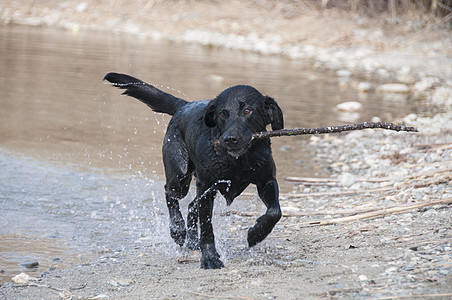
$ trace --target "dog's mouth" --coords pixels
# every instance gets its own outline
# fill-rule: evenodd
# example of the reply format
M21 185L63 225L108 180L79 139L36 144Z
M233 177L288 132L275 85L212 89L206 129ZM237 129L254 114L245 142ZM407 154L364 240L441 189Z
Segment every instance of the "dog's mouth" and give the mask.
M241 156L247 152L248 148L248 147L244 148L236 148L238 149L232 148L227 148L227 151L230 156L237 158Z
M252 140L251 138L251 134L249 134L249 139L247 133L236 134L226 133L221 136L215 143L216 146L221 145L227 152L231 156L237 158L245 154L249 149L251 145Z

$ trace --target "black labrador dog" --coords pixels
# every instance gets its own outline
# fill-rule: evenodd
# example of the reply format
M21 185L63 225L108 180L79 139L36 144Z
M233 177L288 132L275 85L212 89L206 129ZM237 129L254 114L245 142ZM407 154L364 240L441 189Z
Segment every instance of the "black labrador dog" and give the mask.
M244 85L233 86L225 90L212 100L188 102L158 89L153 86L133 77L124 74L110 73L103 78L115 86L125 90L124 94L134 97L144 103L156 112L165 113L173 116L168 125L163 144L163 159L166 179L165 192L170 221L170 233L175 242L181 246L185 245L191 249L200 249L202 253L201 268L216 269L224 266L215 247L213 229L211 224L214 199L218 190L225 198L228 205L250 184L256 184L259 196L267 207L266 213L257 219L256 223L248 232L248 243L250 247L262 241L272 230L281 217L281 211L279 203L279 188L275 177L276 171L269 138L263 139L252 139L253 134L265 130L269 123L274 131L283 128L283 113L273 98L263 95L253 87ZM186 197L193 174L196 178L197 196L189 205L186 228L179 206L179 200ZM201 233L198 238L198 219Z

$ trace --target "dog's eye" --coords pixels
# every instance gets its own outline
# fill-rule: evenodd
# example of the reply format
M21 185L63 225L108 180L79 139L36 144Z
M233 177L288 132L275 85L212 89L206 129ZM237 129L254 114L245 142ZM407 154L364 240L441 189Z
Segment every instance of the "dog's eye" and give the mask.
M246 116L247 115L251 114L252 111L250 109L246 108L243 110L243 112Z
M227 111L221 111L219 114L220 117L223 118L228 118L229 114Z

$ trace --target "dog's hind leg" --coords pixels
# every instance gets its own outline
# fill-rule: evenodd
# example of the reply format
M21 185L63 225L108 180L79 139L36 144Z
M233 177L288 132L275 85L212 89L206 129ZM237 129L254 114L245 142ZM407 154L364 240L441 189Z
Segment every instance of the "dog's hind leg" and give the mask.
M173 195L175 194L166 184L166 201L169 213L170 229L170 234L173 239L179 246L183 246L185 241L186 236L186 232L185 223L181 213L179 203L179 199L184 197L177 197Z
M163 147L163 159L164 163L166 180L165 189L166 201L169 213L170 223L170 234L173 239L178 245L183 246L185 242L186 234L186 230L185 223L180 210L179 201L187 195L189 189L193 171L193 167L189 161L186 146L176 133L169 127L165 137L165 141Z

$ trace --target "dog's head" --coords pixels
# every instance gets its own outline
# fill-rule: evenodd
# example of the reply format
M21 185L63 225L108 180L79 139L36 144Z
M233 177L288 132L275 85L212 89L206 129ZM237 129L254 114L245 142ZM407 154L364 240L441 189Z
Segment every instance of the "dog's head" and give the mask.
M258 132L264 131L269 123L274 131L284 127L283 118L283 113L274 99L268 96L264 96L252 86L239 85L227 89L210 102L206 110L204 119L205 123L208 127L216 127L220 135L219 140L231 156L238 157L244 154L251 145L252 135Z

